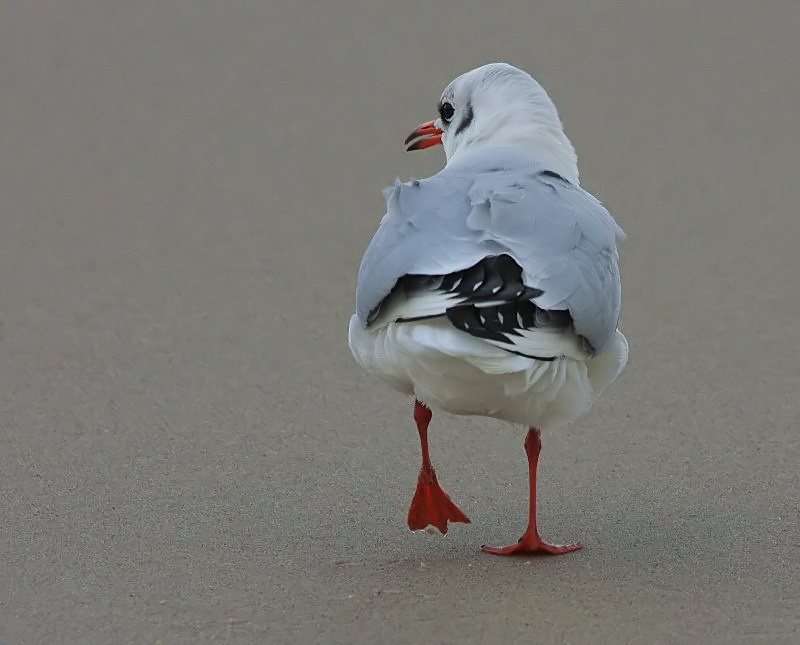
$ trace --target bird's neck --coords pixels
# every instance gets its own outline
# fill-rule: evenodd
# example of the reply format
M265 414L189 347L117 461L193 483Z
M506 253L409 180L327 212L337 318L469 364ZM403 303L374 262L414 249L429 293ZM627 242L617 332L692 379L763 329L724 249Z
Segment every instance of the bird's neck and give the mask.
M479 135L460 141L448 156L448 164L465 153L493 147L511 147L522 150L547 160L552 166L553 170L575 185L579 185L579 174L576 151L560 126L543 123L517 124L513 127L502 128L488 136L483 137Z

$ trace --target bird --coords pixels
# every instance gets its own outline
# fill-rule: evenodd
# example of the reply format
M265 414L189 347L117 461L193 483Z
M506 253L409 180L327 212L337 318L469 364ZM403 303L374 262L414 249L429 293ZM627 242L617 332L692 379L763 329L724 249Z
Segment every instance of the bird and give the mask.
M621 290L617 239L624 239L623 231L603 204L580 186L576 151L565 133L555 105L543 87L528 73L505 62L487 64L463 73L446 86L438 103L438 117L419 125L405 140L408 152L442 145L446 163L438 173L426 179L398 180L384 191L386 211L364 254L357 275L355 311L349 321L348 344L357 363L372 376L414 400L413 416L420 440L422 461L407 520L412 532L433 527L447 535L449 522L471 522L439 483L428 449L428 430L434 409L458 415L492 417L526 429L524 444L529 470L528 522L521 539L506 546L482 546L483 551L494 555L563 554L581 549L581 543L553 544L540 537L536 514L536 486L542 431L550 432L581 417L622 371L628 359L628 342L619 329Z

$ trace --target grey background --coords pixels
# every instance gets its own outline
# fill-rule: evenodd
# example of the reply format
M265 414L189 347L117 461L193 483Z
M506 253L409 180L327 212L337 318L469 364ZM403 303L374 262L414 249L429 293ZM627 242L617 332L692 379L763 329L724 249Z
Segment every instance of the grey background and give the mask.
M797 176L800 6L795 2L512 2L454 5L442 2L27 2L2 3L0 24L0 641L15 643L351 642L796 643L800 618L800 434L799 211ZM501 58L531 71L552 94L579 155L584 185L607 204L630 237L621 247L624 291L623 328L631 344L630 365L589 417L543 439L540 520L545 538L583 541L583 551L555 559L502 559L481 554L479 544L516 540L524 525L527 499L522 430L484 420L435 415L430 442L441 481L473 521L445 537L409 534L404 524L420 458L409 401L375 386L350 358L345 339L357 264L384 208L380 190L397 176L428 176L442 165L441 151L406 155L401 141L418 122L431 118L441 89L463 70Z

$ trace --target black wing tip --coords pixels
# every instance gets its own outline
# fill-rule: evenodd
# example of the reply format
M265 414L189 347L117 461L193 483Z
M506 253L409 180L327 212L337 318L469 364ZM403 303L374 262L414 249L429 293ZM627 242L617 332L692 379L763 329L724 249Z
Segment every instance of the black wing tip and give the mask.
M535 305L532 300L544 294L542 289L525 285L522 276L522 268L513 257L506 253L484 257L478 262L462 270L443 275L417 274L406 274L398 280L389 294L368 316L367 325L371 324L378 317L383 306L390 298L401 293L413 298L414 293L437 292L451 297L454 305L443 312L456 328L476 336L505 343L510 342L507 335L519 336L522 329L540 326L565 327L572 322L568 312L549 314ZM408 322L423 319L419 317L399 318L397 322ZM558 317L562 314L567 316L566 321Z

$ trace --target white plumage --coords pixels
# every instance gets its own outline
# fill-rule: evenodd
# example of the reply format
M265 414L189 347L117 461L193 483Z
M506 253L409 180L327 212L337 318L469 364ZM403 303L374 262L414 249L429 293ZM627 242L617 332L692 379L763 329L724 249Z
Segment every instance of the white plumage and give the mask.
M408 395L412 395L432 408L462 415L486 416L547 430L573 420L587 412L593 401L616 377L624 366L627 356L627 344L623 335L618 331L606 351L591 359L564 358L552 361L533 360L501 349L490 343L457 330L445 319L439 318L412 323L391 323L373 332L363 328L355 315L350 321L350 345L355 358L364 369L377 376L392 388ZM537 345L556 354L570 342L557 333L540 332L539 336L552 335L553 339L539 338Z

